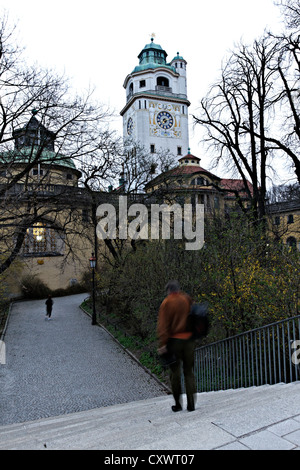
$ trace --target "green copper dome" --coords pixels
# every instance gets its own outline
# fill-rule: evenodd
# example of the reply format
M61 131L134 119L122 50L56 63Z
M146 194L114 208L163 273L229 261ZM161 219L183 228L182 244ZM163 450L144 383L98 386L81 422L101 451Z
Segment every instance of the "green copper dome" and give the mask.
M153 42L153 38L152 38L150 43L146 45L145 46L143 50L140 54L141 55L143 51L147 50L148 49L155 49L159 50L163 52L167 55L160 45L157 44Z
M8 163L21 163L26 164L37 160L36 163L41 163L50 164L71 168L76 170L76 167L72 159L61 154L55 151L54 144L56 136L38 121L35 116L37 114L37 110L33 109L31 117L26 125L13 131L13 137L15 141L15 147L13 151L2 153L0 161Z
M175 56L171 62L178 60L182 60L185 61L185 60L181 55L180 57L179 52L177 52L177 56Z
M151 38L151 43L145 45L145 46L138 56L139 60L139 65L134 68L133 72L143 71L149 69L153 69L159 67L164 67L175 72L175 68L167 64L166 60L167 54L165 50L163 50L161 46L153 42L153 38Z
M33 149L32 147L24 147L21 149L16 149L12 151L6 152L0 156L0 162L3 163L27 164L36 160L36 164L37 163L40 163L56 165L65 167L76 170L76 167L72 159L63 155L47 149L43 149L40 156L36 159L37 149Z

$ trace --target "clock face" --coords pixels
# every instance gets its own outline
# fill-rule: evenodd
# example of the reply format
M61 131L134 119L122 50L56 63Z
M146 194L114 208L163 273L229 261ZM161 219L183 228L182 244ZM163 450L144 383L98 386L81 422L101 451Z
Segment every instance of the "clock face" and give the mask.
M131 117L128 119L127 126L127 131L128 135L131 135L133 130L133 121Z
M169 129L173 126L174 122L172 115L166 111L162 111L160 112L159 112L156 119L157 123L161 128L165 129Z

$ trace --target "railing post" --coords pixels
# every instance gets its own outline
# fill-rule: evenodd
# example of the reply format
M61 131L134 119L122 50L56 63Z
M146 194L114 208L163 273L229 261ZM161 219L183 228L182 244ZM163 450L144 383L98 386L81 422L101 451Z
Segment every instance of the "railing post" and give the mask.
M274 378L273 383L277 384L277 378L276 363L275 346L275 341L274 326L272 326L272 340L273 358L273 362Z
M291 382L292 374L292 369L291 352L291 343L290 330L290 326L289 322L287 322L288 338L288 343L289 365L289 371L290 375L289 378L289 382Z
M281 382L281 355L279 339L280 337L279 329L279 325L277 323L277 350L278 364L279 382Z

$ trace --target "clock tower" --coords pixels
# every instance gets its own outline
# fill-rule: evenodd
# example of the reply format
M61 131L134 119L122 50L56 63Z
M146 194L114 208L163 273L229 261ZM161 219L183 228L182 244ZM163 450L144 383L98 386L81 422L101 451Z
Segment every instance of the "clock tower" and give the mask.
M175 157L187 154L189 146L188 123L188 108L190 104L187 98L186 71L187 62L178 54L167 64L167 53L159 45L154 43L152 38L150 43L145 46L138 56L139 64L126 78L123 85L126 91L126 104L120 113L123 118L123 129L124 143L130 146L141 145L152 155L161 151L168 151Z

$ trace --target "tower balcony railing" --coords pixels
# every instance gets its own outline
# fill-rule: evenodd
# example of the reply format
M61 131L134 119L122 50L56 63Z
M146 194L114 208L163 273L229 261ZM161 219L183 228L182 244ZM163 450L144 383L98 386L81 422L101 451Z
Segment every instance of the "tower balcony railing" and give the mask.
M155 90L159 92L168 93L172 93L172 88L170 87L160 85L156 85Z

